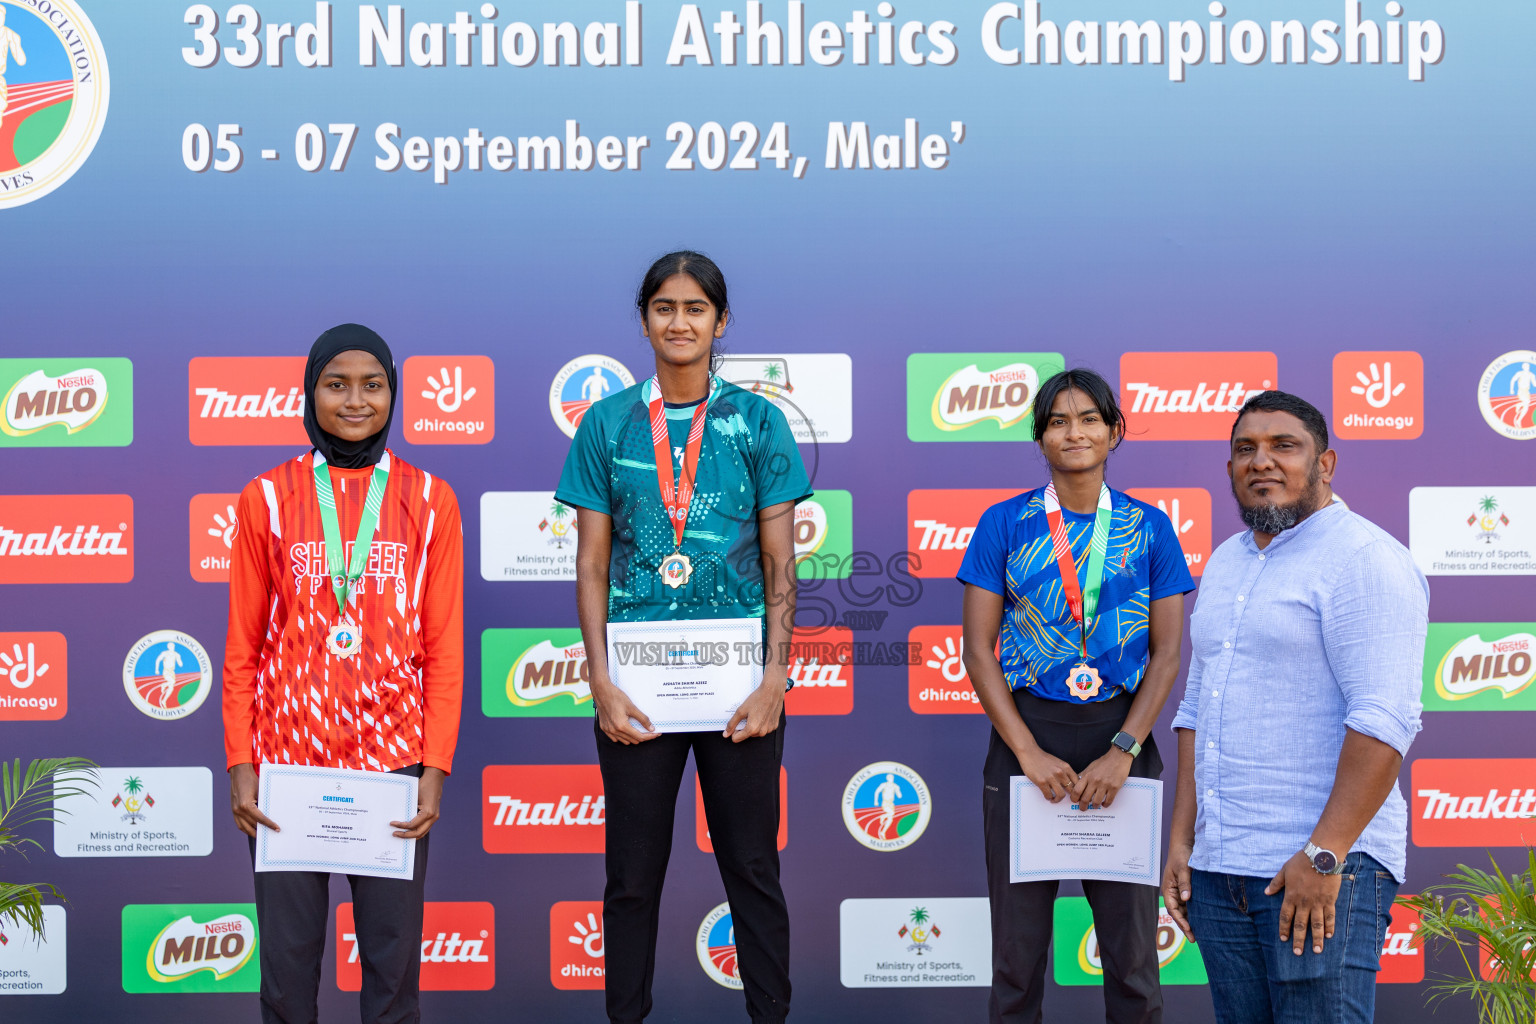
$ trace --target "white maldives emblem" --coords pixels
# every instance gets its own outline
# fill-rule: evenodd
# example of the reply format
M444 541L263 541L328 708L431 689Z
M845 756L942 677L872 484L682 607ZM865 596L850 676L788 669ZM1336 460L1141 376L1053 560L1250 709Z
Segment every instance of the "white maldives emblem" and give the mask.
M199 971L209 970L220 980L237 972L249 961L256 948L256 927L247 915L230 913L203 923L195 922L191 916L183 916L165 927L151 944L147 965L150 975L158 981L171 982L184 979Z

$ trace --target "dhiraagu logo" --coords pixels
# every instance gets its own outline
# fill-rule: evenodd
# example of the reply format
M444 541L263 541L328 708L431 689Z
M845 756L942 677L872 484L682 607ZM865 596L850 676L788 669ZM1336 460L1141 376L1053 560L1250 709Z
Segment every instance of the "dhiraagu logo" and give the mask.
M917 353L909 355L907 365L907 434L912 441L994 441L1029 440L1032 435L1028 419L1040 383L1065 367L1061 353Z
M0 358L0 447L101 447L130 445L133 439L133 377L131 360L124 358L24 359Z
M1103 965L1091 909L1084 897L1057 897L1054 906L1054 979L1063 986L1103 984ZM1160 901L1155 938L1161 983L1165 985L1205 985L1209 980L1197 946L1187 940Z
M122 982L125 993L252 993L260 990L260 978L255 904L129 905L122 910Z
M593 712L586 652L579 628L537 629L485 629L481 639L482 687L482 712L488 717L591 717Z
M1481 711L1536 710L1536 623L1430 623L1427 630L1422 698L1426 711Z

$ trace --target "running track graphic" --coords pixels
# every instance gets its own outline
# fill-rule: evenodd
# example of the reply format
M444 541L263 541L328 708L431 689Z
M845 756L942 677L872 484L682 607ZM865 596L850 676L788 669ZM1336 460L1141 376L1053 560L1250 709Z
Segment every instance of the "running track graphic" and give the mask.
M74 80L57 81L17 85L9 88L3 124L0 124L0 174L16 170L20 166L14 152L13 144L17 129L32 113L72 98L74 93Z

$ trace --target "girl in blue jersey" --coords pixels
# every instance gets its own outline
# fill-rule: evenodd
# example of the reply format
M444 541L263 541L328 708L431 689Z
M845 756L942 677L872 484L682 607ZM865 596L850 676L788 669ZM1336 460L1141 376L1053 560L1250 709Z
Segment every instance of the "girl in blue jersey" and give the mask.
M984 769L983 809L993 947L990 1020L999 1024L1036 1024L1040 1021L1057 881L1009 882L1009 778L1025 774L1049 801L1109 806L1128 777L1156 778L1163 767L1151 734L1179 670L1185 594L1195 589L1175 533L1165 513L1106 486L1106 460L1125 435L1125 422L1109 384L1092 370L1068 370L1045 380L1034 400L1033 434L1050 472L1050 483L995 505L983 514L957 577L966 585L963 610L965 667L993 727ZM1107 1020L1112 1024L1155 1024L1163 1017L1157 956L1158 892L1154 885L1083 879L1103 962Z
M724 278L713 261L695 252L676 252L655 262L636 295L644 332L655 353L656 376L593 405L580 422L555 497L578 508L577 605L590 668L599 761L606 799L605 984L607 1013L612 1022L639 1022L650 1012L661 889L670 851L678 789L690 749L694 756L712 842L729 903L747 1008L753 1022L782 1022L789 1009L789 928L777 853L787 662L795 609L793 506L812 492L785 416L772 403L713 375L714 342L725 330L729 312ZM763 679L721 732L656 733L650 720L612 680L604 643L608 622L745 618L763 620L766 651Z

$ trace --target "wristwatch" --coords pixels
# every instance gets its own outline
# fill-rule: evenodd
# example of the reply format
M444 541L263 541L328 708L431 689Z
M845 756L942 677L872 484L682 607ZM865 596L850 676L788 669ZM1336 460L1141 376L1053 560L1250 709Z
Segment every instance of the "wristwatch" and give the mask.
M1323 875L1337 875L1343 873L1344 867L1342 862L1334 852L1320 847L1315 843L1309 840L1302 851L1310 860L1314 870Z
M1119 731L1112 739L1112 746L1134 757L1138 756L1142 748L1141 744L1130 734L1124 731Z

